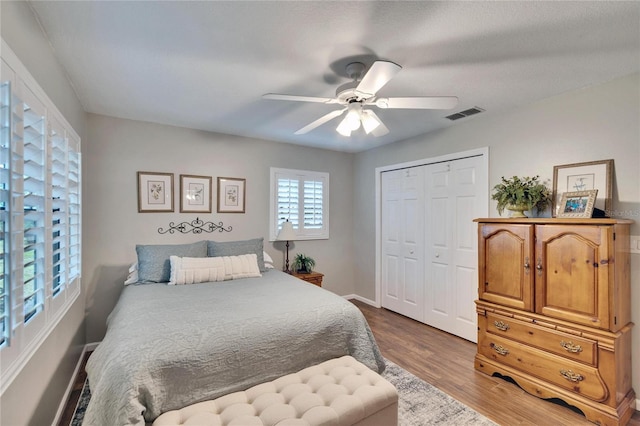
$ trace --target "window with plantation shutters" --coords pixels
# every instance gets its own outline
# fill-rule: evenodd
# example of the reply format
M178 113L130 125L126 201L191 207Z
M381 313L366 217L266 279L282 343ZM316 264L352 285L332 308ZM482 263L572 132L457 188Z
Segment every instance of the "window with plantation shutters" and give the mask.
M47 337L80 294L80 289L80 139L3 40L0 79L0 371L2 378L0 393L4 392L38 347Z
M298 240L319 239L329 239L329 177L329 173L298 170L271 168L271 191L270 240L275 240L283 222L288 221L292 223Z

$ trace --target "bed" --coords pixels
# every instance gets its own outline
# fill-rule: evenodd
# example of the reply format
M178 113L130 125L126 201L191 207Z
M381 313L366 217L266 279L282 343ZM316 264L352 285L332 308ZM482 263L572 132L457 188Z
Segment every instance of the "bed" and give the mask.
M260 277L185 285L147 284L126 287L108 319L106 336L90 357L86 367L92 394L84 419L84 425L142 425L153 420L163 412L244 389L335 357L350 355L378 373L384 371L384 362L371 331L363 315L354 305L335 294L276 270L269 270Z

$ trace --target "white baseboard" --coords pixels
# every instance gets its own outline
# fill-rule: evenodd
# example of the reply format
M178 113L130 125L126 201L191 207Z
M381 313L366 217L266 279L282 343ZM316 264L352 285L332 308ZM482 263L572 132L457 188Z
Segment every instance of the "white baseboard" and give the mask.
M73 389L75 382L77 376L80 371L81 365L86 353L93 350L98 346L99 342L97 343L90 343L85 345L79 358L69 383L63 395L63 397L56 413L52 426L58 425L63 414L66 406L67 401Z
M374 307L379 308L382 306L378 303L372 300L359 296L360 295L350 294L352 295L348 295L342 296L342 297L349 300L354 299L367 304Z

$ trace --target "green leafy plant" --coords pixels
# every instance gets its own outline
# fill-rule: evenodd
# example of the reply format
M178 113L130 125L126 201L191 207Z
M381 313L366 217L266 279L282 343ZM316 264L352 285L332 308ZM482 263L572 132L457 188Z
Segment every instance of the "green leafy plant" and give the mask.
M302 273L310 273L315 265L315 260L312 258L301 253L300 253L295 256L292 266L295 272Z
M501 182L493 187L492 199L498 201L497 209L501 215L506 207L513 206L526 206L529 211L535 206L538 212L545 210L550 205L552 197L549 188L538 180L540 176L519 178L517 175L509 179L501 178Z

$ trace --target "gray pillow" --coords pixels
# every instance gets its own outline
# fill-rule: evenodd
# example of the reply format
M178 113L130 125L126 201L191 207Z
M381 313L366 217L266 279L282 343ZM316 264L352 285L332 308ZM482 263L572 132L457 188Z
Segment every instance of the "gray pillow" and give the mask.
M136 250L138 258L138 282L146 283L155 282L169 282L170 278L170 256L189 257L207 257L207 241L201 241L193 244L173 245L137 245Z
M263 238L258 238L254 239L237 241L224 242L208 241L207 245L208 247L208 257L233 256L256 253L257 257L258 265L260 272L265 272L266 270L264 262L263 247Z

